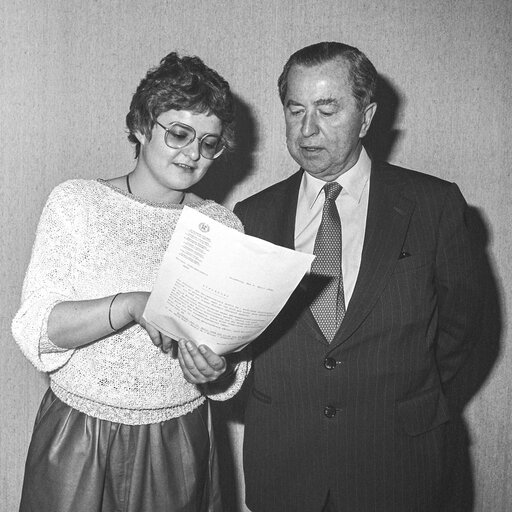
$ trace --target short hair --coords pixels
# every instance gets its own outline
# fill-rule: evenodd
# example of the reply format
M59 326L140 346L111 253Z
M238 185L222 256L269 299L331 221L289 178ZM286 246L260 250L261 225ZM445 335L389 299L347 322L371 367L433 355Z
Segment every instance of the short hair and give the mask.
M150 140L153 127L158 116L169 110L190 110L196 113L215 114L222 123L222 140L227 149L232 149L234 142L234 124L235 114L234 100L228 82L214 70L205 65L198 56L185 56L181 57L175 52L171 52L161 60L159 65L149 70L138 86L132 98L129 111L126 117L126 124L129 131L128 140L135 145L135 158L138 158L140 151L140 143L134 133L138 131Z
M280 99L283 104L287 93L288 79L288 74L293 65L310 67L320 65L338 59L343 59L349 66L349 77L352 89L352 93L357 103L358 107L362 110L375 100L377 85L377 71L371 62L362 51L356 48L339 42L321 42L303 48L292 54L286 63L278 80L278 87Z

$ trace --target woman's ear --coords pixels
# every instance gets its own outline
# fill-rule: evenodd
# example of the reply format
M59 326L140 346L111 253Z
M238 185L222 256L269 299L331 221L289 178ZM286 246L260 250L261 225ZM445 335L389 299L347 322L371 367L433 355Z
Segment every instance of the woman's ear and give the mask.
M147 141L146 137L141 131L137 130L133 132L138 141L141 145L145 145L145 144Z

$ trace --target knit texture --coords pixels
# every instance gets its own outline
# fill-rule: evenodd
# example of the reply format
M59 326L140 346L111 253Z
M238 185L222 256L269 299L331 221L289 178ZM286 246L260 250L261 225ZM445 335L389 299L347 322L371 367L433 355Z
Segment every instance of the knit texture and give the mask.
M159 266L183 207L179 205L149 202L131 195L102 180L79 180L67 180L52 191L42 213L23 286L21 306L12 323L13 335L24 354L38 370L48 372L52 389L59 398L72 407L97 418L127 424L145 424L158 422L186 414L204 402L205 396L199 387L189 383L184 379L178 360L154 346L145 330L138 324L76 349L63 349L52 343L47 334L47 320L52 309L58 302L99 298L120 292L150 291L157 275ZM189 206L229 227L242 231L242 225L235 215L221 205L209 200L202 200ZM210 396L218 401L228 399L238 391L249 370L249 363L241 360L232 384ZM108 311L106 307L104 321L108 325Z

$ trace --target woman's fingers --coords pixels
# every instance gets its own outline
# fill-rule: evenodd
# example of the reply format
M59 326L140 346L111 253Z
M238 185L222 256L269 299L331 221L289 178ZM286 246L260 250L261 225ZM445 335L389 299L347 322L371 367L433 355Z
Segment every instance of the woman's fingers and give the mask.
M197 384L201 384L215 380L226 370L226 363L225 358L216 354L202 345L198 349L195 344L189 341L180 340L178 356L181 368L187 381Z
M162 347L163 341L162 337L163 335L155 328L149 324L146 324L142 327L144 327L151 339L154 345L158 347Z
M170 352L172 348L174 340L168 336L162 333L160 333L160 337L162 342L161 345L161 350L166 353Z
M206 361L208 363L209 367L213 369L217 372L223 373L226 368L226 361L224 357L220 356L214 352L208 347L204 345L199 345L198 350Z

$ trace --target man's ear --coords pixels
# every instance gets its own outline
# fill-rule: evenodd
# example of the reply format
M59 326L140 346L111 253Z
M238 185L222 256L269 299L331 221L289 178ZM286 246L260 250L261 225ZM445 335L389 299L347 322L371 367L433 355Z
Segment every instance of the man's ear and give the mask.
M366 107L363 112L363 120L360 132L359 137L362 138L366 135L369 129L374 116L377 109L377 103L373 102Z

